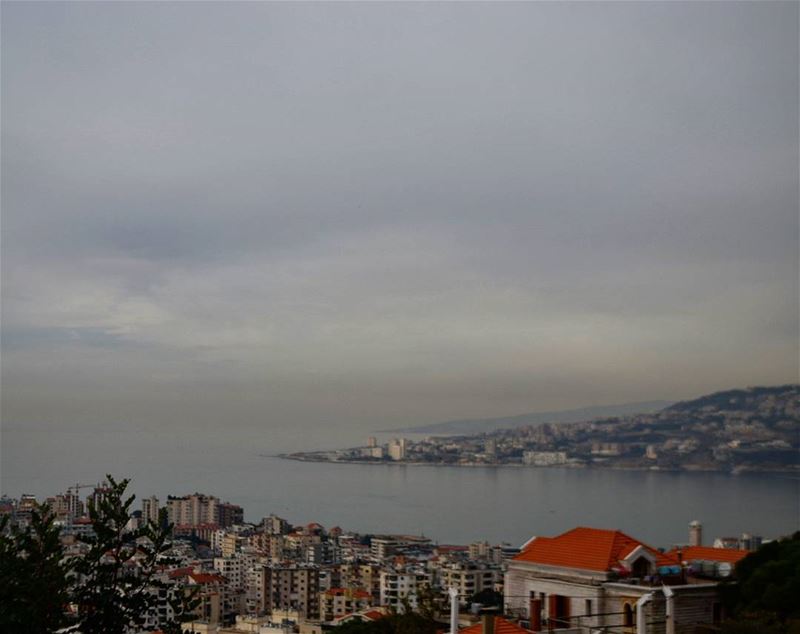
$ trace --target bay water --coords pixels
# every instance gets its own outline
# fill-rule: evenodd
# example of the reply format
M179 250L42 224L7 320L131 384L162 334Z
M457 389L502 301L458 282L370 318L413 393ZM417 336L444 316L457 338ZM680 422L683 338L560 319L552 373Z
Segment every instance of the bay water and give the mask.
M75 483L94 484L107 473L131 479L130 489L140 497L178 495L200 491L242 505L249 522L274 512L296 524L314 521L366 533L423 534L442 543L468 543L477 539L519 545L534 535L554 535L577 526L618 528L656 547L687 542L689 521L702 521L706 543L719 536L735 536L748 532L774 538L800 529L800 479L787 475L624 471L595 469L333 464L290 461L275 456L279 452L333 448L364 444L363 430L329 430L299 427L274 429L177 428L155 425L55 426L51 425L5 425L0 438L0 492L15 496L30 492L41 498L62 492Z

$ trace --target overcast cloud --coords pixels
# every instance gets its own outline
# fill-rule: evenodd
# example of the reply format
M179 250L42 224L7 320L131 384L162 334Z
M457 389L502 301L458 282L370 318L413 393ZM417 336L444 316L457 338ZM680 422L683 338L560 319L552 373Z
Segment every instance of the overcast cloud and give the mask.
M687 397L716 389L798 381L798 3L448 3L442 4L2 3L2 132L3 418L5 423L102 421L253 424L332 424L348 422L366 428L606 403Z

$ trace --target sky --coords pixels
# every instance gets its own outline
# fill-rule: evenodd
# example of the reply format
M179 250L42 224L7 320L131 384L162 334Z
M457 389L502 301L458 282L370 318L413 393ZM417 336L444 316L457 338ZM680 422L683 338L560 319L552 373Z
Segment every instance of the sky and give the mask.
M5 425L154 424L178 428L283 426L375 428L643 400L690 398L716 389L798 382L798 3L2 3L2 417Z

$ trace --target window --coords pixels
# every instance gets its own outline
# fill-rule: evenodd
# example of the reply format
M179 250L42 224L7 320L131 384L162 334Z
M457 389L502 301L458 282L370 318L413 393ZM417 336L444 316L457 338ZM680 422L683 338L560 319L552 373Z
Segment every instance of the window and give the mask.
M591 615L592 613L592 603L591 599L586 599L585 601L584 614L587 615Z
M634 624L633 610L630 603L625 603L623 609L623 625L625 626L632 627Z

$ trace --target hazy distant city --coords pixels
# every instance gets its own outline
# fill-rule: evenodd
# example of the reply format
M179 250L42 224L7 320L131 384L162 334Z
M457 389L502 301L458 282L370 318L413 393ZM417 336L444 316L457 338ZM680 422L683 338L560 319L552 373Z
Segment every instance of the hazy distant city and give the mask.
M285 455L291 459L336 462L398 463L473 466L489 465L599 467L626 469L714 471L719 470L741 473L745 471L800 472L800 385L728 391L672 405L656 413L569 423L529 425L469 436L429 437L419 442L400 437L380 446L374 436L369 438L367 446L330 452L301 452Z

